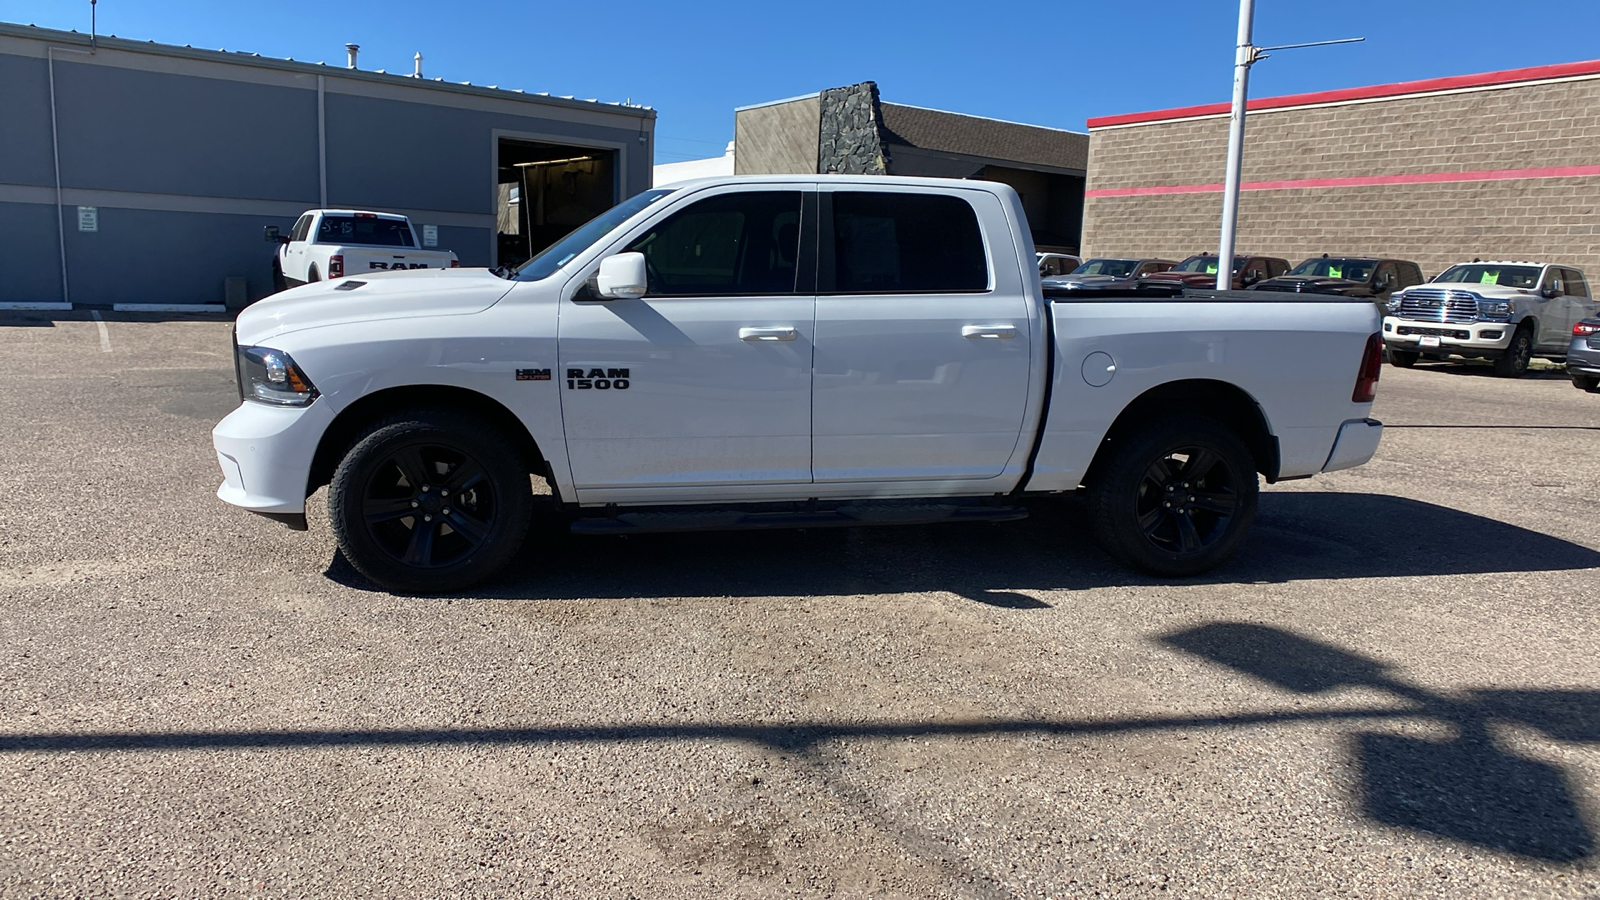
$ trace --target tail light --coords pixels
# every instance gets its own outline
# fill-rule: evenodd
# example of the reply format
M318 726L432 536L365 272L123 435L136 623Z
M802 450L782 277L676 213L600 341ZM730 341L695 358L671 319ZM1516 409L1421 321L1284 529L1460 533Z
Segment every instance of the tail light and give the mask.
M460 267L459 260L451 259L449 267L452 268L456 268Z
M342 277L344 274L344 261L342 255L335 254L330 257L328 265L328 276L330 279Z
M1357 380L1352 395L1352 401L1356 403L1369 403L1374 401L1377 383L1380 376L1382 365L1382 342L1379 334L1374 333L1368 339L1361 362Z
M1580 321L1574 325L1572 333L1575 336L1585 336L1600 333L1600 325L1592 322Z

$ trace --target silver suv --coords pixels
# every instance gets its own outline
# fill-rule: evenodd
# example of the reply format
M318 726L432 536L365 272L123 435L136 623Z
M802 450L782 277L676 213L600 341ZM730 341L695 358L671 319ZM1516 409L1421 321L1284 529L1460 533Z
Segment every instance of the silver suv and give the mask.
M1493 360L1497 375L1520 378L1533 356L1562 359L1566 354L1574 324L1598 310L1582 271L1575 267L1534 262L1474 262L1455 265L1427 284L1412 286L1391 296L1381 332L1392 365L1409 369L1423 356L1442 359L1452 355Z

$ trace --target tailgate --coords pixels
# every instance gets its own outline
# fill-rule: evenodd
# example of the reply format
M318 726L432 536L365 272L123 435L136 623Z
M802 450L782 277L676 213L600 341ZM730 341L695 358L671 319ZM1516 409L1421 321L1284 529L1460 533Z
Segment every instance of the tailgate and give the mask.
M409 248L346 247L340 248L344 257L344 271L346 275L384 271L401 271L413 269L438 269L451 267L453 255L446 251L420 250Z

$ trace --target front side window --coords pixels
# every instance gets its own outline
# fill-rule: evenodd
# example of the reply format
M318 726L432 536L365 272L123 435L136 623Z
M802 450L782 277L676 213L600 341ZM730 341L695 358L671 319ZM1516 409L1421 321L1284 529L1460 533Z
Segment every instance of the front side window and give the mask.
M849 294L876 293L947 293L987 291L990 281L984 241L973 206L955 196L890 192L832 192L832 243L824 249L822 284L827 292ZM831 249L831 270L825 258Z
M292 228L291 235L291 241L298 242L305 240L313 218L310 214L305 214L300 217Z
M368 215L324 215L319 224L316 242L323 244L349 244L397 247L413 247L414 243L409 224L404 220Z
M745 296L795 293L802 198L800 191L759 191L724 194L705 199L669 216L630 245L627 249L645 254L649 296Z

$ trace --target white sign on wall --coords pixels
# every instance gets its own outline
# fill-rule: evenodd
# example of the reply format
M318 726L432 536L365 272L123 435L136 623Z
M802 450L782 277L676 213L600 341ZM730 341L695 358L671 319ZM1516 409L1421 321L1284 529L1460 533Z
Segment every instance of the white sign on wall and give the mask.
M438 226L426 224L422 226L422 242L424 247L436 247L438 244Z
M78 206L78 231L83 232L98 232L98 207Z

